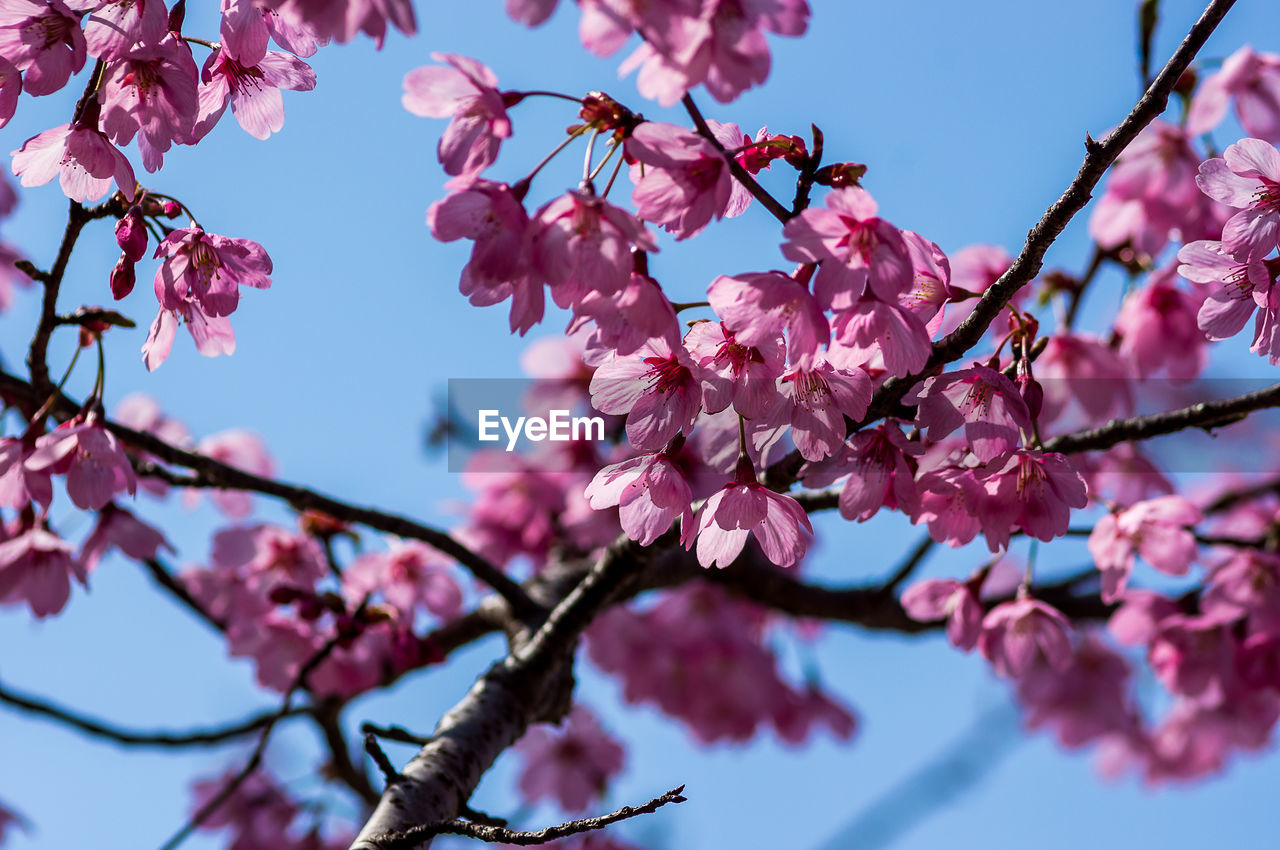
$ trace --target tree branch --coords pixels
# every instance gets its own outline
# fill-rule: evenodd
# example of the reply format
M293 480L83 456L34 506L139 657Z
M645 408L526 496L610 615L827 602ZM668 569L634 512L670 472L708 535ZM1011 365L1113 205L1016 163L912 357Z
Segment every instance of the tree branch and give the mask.
M723 146L715 136L690 94L686 93L682 100L682 104L692 119L699 134L719 151L725 159L732 175L740 183L776 218L784 224L792 217L792 212L760 185L755 179Z
M1117 127L1099 143L1086 136L1086 154L1082 165L1063 194L1046 211L1029 233L1022 250L1006 272L981 295L971 312L952 333L934 343L930 358L921 372L901 378L891 377L878 388L864 417L851 430L856 430L891 413L910 389L923 378L962 356L979 342L990 324L1017 291L1040 273L1045 253L1072 219L1090 200L1094 189L1110 166L1133 139L1166 108L1175 84L1236 0L1212 0L1173 55L1131 111ZM770 466L763 478L774 489L785 490L792 485L803 462L798 452L794 451Z
M460 835L491 843L502 843L521 846L543 844L561 838L603 828L617 822L653 812L667 804L685 802L682 785L640 806L634 807L627 806L606 815L567 822L535 832L518 832L498 826L457 819L433 824L418 826L381 840L377 846L382 850L409 850L440 834Z
M0 685L0 702L8 705L23 713L42 717L90 736L109 740L122 745L141 747L174 748L210 746L236 740L279 720L309 714L312 709L307 706L291 708L284 714L275 709L257 714L243 720L221 726L178 732L146 732L124 729L90 717L45 699Z
M1205 402L1152 415L1111 421L1100 427L1058 436L1046 442L1043 449L1069 454L1085 451L1106 449L1123 442L1145 440L1192 428L1210 429L1231 424L1260 409L1280 406L1280 383L1262 390L1219 401Z
M102 420L101 425L132 448L145 452L165 462L193 470L196 475L175 477L144 461L137 464L145 473L189 487L229 489L258 493L281 500L299 511L316 510L343 521L360 524L404 538L419 540L455 559L478 579L502 595L517 614L525 618L536 618L545 613L544 609L524 593L519 584L482 556L456 541L447 533L402 516L343 502L311 489L250 473L204 455L177 447L147 432L139 431L109 420ZM39 394L31 384L6 373L0 372L0 395L29 400L38 399ZM80 407L67 396L59 396L54 410L70 417Z

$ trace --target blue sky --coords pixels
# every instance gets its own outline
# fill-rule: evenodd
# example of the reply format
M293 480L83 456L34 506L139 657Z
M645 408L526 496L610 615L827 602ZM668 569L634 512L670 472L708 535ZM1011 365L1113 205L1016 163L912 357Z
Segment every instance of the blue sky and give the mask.
M148 375L137 353L155 309L146 274L122 307L141 327L109 338L108 405L134 390L150 393L199 436L238 426L260 431L285 477L354 501L448 524L447 502L466 495L442 458L422 451L423 428L448 378L516 377L524 341L507 334L505 308L472 309L456 291L468 247L433 243L423 224L425 208L443 192L434 143L444 123L414 118L399 107L401 76L439 50L474 56L494 68L504 88L608 91L653 118L664 115L615 75L618 58L598 61L577 46L573 10L563 8L548 26L530 33L505 19L498 0L419 4L420 35L391 37L380 53L366 41L320 51L313 94L286 94L285 130L264 144L227 120L196 149L178 149L153 185L188 202L208 230L258 240L275 260L274 288L247 294L234 318L240 349L230 358L202 359L182 332L166 365ZM769 84L726 108L700 98L708 117L803 135L811 121L822 126L830 156L868 163L867 185L890 220L930 237L949 252L979 241L1014 250L1080 164L1086 130L1097 137L1123 117L1138 94L1133 4L1124 0L861 3L813 0L812 32L802 40L772 39L774 68ZM861 845L834 837L864 809L1004 703L1006 690L979 659L959 655L937 638L910 639L832 628L816 650L824 682L858 710L863 727L853 744L788 749L767 738L749 748L702 748L651 709L623 706L615 683L587 672L583 696L629 744L628 768L608 804L636 802L683 782L691 802L630 826L629 833L657 848L819 848ZM989 746L1018 742L952 805L921 817L890 846L907 850L946 848L1268 846L1280 763L1269 757L1241 760L1222 778L1188 789L1144 790L1132 780L1109 784L1098 778L1089 755L1061 753L1046 737L1008 736L1007 721ZM0 680L132 726L183 727L233 718L275 702L199 623L156 597L135 565L109 559L59 618L35 624L24 609L0 610ZM13 847L156 847L187 813L189 779L239 764L245 753L233 747L210 753L127 752L0 709L0 799L27 813L39 830ZM777 267L779 225L756 208L684 245L665 240L651 268L676 299L693 300L715 275ZM347 712L352 725L365 718L428 730L502 648L492 640L464 651L450 667L419 675ZM885 573L918 536L900 517L855 526L824 516L810 571L825 579L851 582ZM531 99L515 111L516 131L494 173L514 180L551 148L574 117L568 104ZM2 232L45 267L55 250L66 200L52 185L24 192L22 207ZM70 268L63 307L107 302L106 275L117 253L108 225L89 228ZM1280 52L1280 15L1269 0L1241 0L1201 55L1222 58L1243 43ZM139 498L139 512L165 525L185 564L204 561L217 518L206 507L190 513ZM307 728L282 733L270 755L277 772L313 796L318 742ZM12 150L36 132L66 121L78 90L23 103L0 139ZM38 303L32 291L0 319L0 357L20 364ZM513 761L505 758L481 786L477 806L501 814L517 811ZM1156 53L1162 62L1201 10L1197 2L1165 0ZM1081 270L1089 247L1081 218L1049 253L1048 264ZM1222 375L1267 375L1239 337L1215 364ZM1086 316L1105 319L1119 302L1121 280L1108 275L1097 283ZM577 178L572 154L534 185L537 199L557 193ZM961 573L985 557L972 549L933 558L929 573ZM1082 545L1042 547L1044 570L1084 563ZM784 636L776 647L795 675L801 654ZM529 338L559 333L564 317L554 313ZM54 341L55 371L69 354L70 336ZM188 33L213 36L211 24L192 13ZM82 395L93 377L87 368L70 385ZM539 808L527 823L550 822L558 814ZM260 501L264 518L283 514Z

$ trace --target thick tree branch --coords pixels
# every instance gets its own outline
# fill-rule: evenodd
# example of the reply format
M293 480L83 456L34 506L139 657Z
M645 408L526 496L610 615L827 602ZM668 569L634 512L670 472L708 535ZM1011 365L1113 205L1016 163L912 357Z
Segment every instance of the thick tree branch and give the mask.
M572 648L590 620L628 588L639 584L638 577L660 546L669 546L674 538L670 534L646 550L623 537L607 548L589 572L567 593L535 633L482 675L463 699L441 719L428 744L400 771L402 780L388 787L352 846L352 850L381 850L387 838L418 826L443 822L457 817L483 775L503 751L516 742L532 722L565 708L556 697L557 686L563 686Z
M422 541L456 560L476 577L506 598L512 609L523 617L536 617L544 613L543 608L527 596L517 583L492 563L442 531L402 516L343 502L311 489L250 473L201 454L177 447L149 433L136 430L109 420L102 420L103 426L131 448L145 452L165 462L193 470L196 475L173 478L160 474L157 467L141 462L142 469L155 476L179 482L181 486L240 490L257 493L281 500L300 511L316 510L343 521L360 524L401 537ZM42 402L32 384L0 371L0 396ZM60 396L55 403L55 411L69 417L79 410L79 405L66 396Z

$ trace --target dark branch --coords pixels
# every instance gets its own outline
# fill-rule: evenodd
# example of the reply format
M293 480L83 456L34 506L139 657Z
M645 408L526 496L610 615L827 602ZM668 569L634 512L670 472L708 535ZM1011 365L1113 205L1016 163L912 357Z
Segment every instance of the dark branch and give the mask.
M234 741L282 719L309 714L310 707L292 708L282 716L277 709L260 713L243 720L221 726L178 732L145 732L126 729L92 718L48 700L0 685L0 702L8 705L23 713L45 718L93 737L109 740L122 745L140 747L173 748L210 746Z
M687 94L683 97L682 103L695 124L699 134L718 150L724 156L733 177L740 183L779 221L785 223L792 217L792 213L757 182L753 176L731 155L727 151L715 136L691 96Z
M310 489L250 473L201 454L177 447L149 433L136 430L112 421L102 420L104 427L133 449L143 451L165 462L193 470L194 476L174 476L145 461L138 463L139 471L182 486L239 490L257 493L279 499L299 511L316 510L343 521L360 524L401 537L422 541L456 560L476 577L502 595L516 613L523 617L535 618L546 612L526 595L518 584L488 560L455 540L447 533L405 517L343 502ZM0 396L43 402L31 384L0 371ZM66 416L73 415L80 407L69 398L60 395L54 409Z
M542 844L569 836L603 828L617 822L653 812L667 804L685 802L682 785L640 806L634 807L628 806L606 815L567 822L535 832L519 832L493 825L463 820L454 820L414 827L397 834L376 839L376 846L385 850L410 850L430 838L443 834L460 835L491 843L502 843L521 846Z
M1063 194L1046 211L1029 233L1023 248L1008 270L982 294L971 313L953 332L934 344L931 356L920 374L886 380L875 394L865 416L852 430L891 414L899 405L904 395L921 379L960 357L979 343L991 323L1016 292L1039 274L1045 254L1066 226L1091 198L1092 192L1107 170L1129 143L1156 117L1164 111L1176 82L1236 0L1213 0L1170 59L1125 119L1101 141L1086 145L1086 155L1079 170ZM770 466L763 479L772 487L783 491L792 485L803 462L798 452L794 451Z
M1210 429L1231 424L1260 409L1280 406L1280 383L1266 389L1219 401L1201 403L1152 415L1112 421L1098 428L1058 436L1045 443L1045 450L1068 454L1109 448L1123 442L1144 440L1192 428Z

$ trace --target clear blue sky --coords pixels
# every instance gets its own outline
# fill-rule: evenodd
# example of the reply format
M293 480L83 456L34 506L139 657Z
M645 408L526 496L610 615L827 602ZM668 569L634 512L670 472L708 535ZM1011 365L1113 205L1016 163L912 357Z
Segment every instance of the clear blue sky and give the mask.
M232 358L201 359L182 332L169 363L147 375L137 354L155 307L146 278L122 306L142 327L110 337L108 403L136 389L152 394L199 435L241 425L261 431L286 477L351 500L448 523L447 501L464 495L458 478L422 451L423 426L448 377L516 377L523 342L507 334L505 309L471 309L455 288L467 246L435 244L422 223L444 180L433 154L442 123L413 118L399 107L400 78L436 50L471 55L493 66L504 88L605 89L655 117L610 60L595 60L577 46L573 10L563 8L548 27L529 33L505 19L499 1L448 3L420 2L418 38L391 37L380 54L366 42L320 51L315 94L286 94L286 129L263 144L227 120L196 149L177 149L154 186L187 201L209 230L259 240L275 259L274 289L247 294L234 318L240 348ZM1013 250L1080 164L1086 130L1098 136L1124 116L1137 94L1134 4L1125 0L874 3L813 0L812 32L800 41L772 39L774 69L769 85L725 109L701 98L708 116L802 135L812 120L823 128L831 156L869 163L867 183L886 216L951 250L988 241ZM629 833L659 849L865 847L857 841L827 843L870 804L950 745L1006 696L979 659L957 655L936 638L910 640L832 628L817 650L824 681L859 711L863 729L852 745L786 749L767 739L745 749L702 748L650 709L621 706L616 684L587 673L583 696L629 744L629 765L608 803L635 802L683 781L691 802L634 825ZM108 559L60 617L35 624L24 609L0 610L0 678L129 726L180 727L229 719L275 702L199 623L156 597L136 566ZM896 849L1273 846L1273 790L1280 781L1280 760L1239 760L1225 777L1187 790L1145 791L1132 780L1105 785L1088 755L1060 753L1046 737L1017 738L1017 747L952 806L914 817ZM240 764L245 752L127 752L0 709L0 799L31 816L39 830L13 847L155 848L187 814L190 779ZM714 275L777 266L778 225L758 208L686 245L666 241L652 268L676 299L692 300ZM494 640L465 651L449 668L421 674L347 712L352 725L365 718L428 730L502 647ZM827 516L810 570L824 578L851 582L883 573L918 534L899 518L857 527ZM530 101L516 111L516 133L495 173L514 180L551 147L574 116L560 103ZM51 186L23 192L23 207L2 233L47 266L60 235L66 200ZM107 225L90 228L71 266L63 308L108 301L106 277L117 253ZM1241 0L1202 55L1221 58L1243 43L1280 52L1280 14L1271 0ZM207 508L189 514L139 498L140 513L166 525L184 564L204 561L216 518ZM316 794L317 741L300 726L273 744L270 762L305 794ZM9 151L40 130L67 121L75 92L20 104L19 115L0 135ZM0 319L0 356L20 364L38 303L30 293ZM1201 9L1196 0L1165 0L1156 54L1163 61ZM499 815L516 811L512 761L504 759L481 787L476 804ZM1054 246L1049 263L1079 270L1088 254L1082 219ZM984 557L972 548L931 561L929 571L960 573ZM1120 281L1106 277L1088 311L1102 317L1119 302ZM1042 548L1045 567L1083 563L1083 546ZM534 192L552 194L574 180L572 164L539 183ZM1235 357L1218 368L1258 375L1258 359ZM531 335L557 334L564 317L555 314ZM796 647L780 639L779 653L794 665ZM213 35L193 12L190 34ZM52 362L65 362L68 338L59 340ZM527 823L549 822L557 813L539 809ZM82 395L91 379L88 369L71 387ZM263 517L282 514L261 502Z

